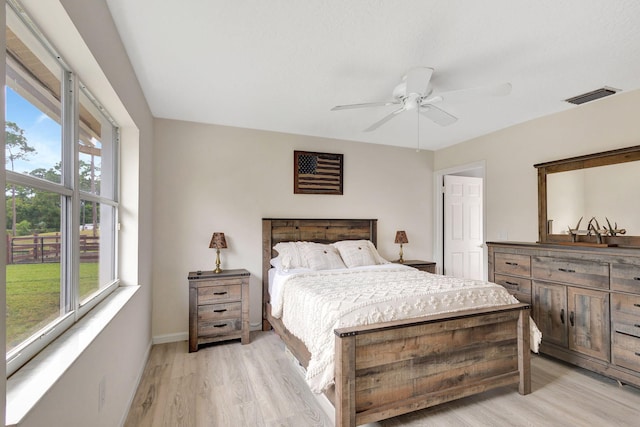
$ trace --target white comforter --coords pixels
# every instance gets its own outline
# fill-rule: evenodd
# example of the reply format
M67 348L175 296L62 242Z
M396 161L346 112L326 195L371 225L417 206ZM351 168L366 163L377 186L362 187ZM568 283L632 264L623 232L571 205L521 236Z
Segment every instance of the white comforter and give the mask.
M518 301L501 286L496 284L477 280L467 280L432 274L401 266L396 267L385 266L363 270L336 270L296 273L280 278L281 288L271 296L272 315L281 319L289 331L304 342L312 356L306 373L306 379L312 391L320 393L332 384L334 379L334 330L338 328L418 317L425 315L517 303ZM532 321L532 349L536 352L540 339L539 332Z

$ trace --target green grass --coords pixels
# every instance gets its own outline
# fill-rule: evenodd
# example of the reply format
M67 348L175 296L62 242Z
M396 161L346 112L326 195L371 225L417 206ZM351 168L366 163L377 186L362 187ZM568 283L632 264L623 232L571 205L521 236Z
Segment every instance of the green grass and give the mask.
M6 266L7 331L7 350L9 350L60 315L60 263L41 263L39 264L11 264ZM80 295L85 296L98 289L98 263L80 263Z

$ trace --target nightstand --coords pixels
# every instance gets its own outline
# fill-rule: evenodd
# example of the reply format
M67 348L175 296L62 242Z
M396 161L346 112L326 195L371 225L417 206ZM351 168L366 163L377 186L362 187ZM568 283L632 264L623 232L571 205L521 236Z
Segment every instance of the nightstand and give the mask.
M417 260L405 260L403 264L409 266L419 269L419 270L435 274L436 272L436 262Z
M215 273L211 271L198 271L190 272L188 276L189 286L189 352L197 351L200 344L241 338L242 344L249 344L249 289L250 273L244 269L237 269Z

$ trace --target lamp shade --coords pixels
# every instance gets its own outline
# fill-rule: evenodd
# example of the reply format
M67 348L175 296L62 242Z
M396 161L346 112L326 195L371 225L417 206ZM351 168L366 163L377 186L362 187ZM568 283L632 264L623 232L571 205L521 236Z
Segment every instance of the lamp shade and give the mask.
M227 245L224 233L220 232L214 232L212 236L209 248L213 248L220 249L227 248Z
M395 239L395 243L398 244L404 244L408 243L408 239L405 231L397 231L396 234Z

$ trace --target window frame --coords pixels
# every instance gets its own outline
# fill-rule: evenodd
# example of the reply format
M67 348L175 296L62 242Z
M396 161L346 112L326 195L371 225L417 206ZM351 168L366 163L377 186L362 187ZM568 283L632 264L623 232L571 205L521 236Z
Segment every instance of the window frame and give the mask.
M120 127L72 71L25 13L16 0L7 0L6 4L37 40L39 44L37 56L42 55L42 47L52 58L45 59L57 61L61 69L60 106L61 143L62 147L61 160L61 182L57 183L25 174L8 170L4 164L6 185L15 184L58 194L61 198L61 231L60 290L61 310L58 318L33 334L6 354L6 366L7 378L52 342L116 289L120 283L118 272L119 206L120 186L119 179L121 159L120 142ZM84 301L80 301L80 207L83 200L112 207L113 213L110 226L111 246L105 258L105 263L109 261L113 279L103 284L99 284L98 290L88 295ZM111 129L109 141L101 141L102 147L112 150L113 163L106 176L112 180L113 188L112 198L79 190L80 111L79 106L81 92L96 107L102 124L110 123ZM32 85L33 91L43 91L45 87L38 85ZM5 63L9 60L5 50ZM101 246L100 261L103 262ZM5 88L8 85L5 73Z

